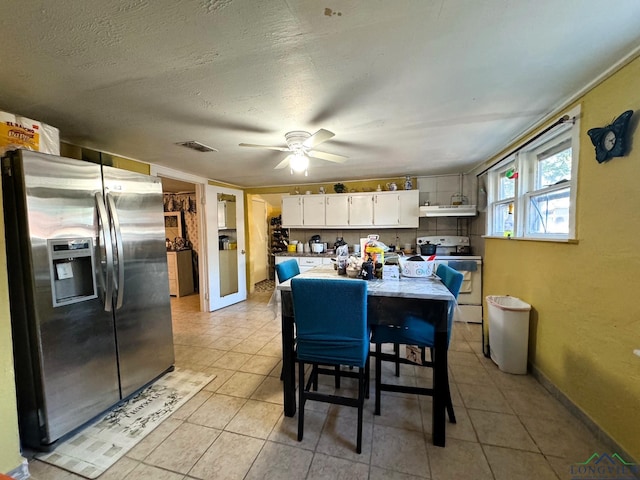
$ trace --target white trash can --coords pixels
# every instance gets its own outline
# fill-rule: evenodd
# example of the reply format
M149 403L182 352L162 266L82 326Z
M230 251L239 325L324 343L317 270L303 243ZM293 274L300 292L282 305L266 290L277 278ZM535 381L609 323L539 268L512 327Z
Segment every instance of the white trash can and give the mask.
M531 306L518 298L509 296L487 296L489 331L489 343L491 359L496 363L501 371L514 374L527 374L527 367L529 325L529 318Z

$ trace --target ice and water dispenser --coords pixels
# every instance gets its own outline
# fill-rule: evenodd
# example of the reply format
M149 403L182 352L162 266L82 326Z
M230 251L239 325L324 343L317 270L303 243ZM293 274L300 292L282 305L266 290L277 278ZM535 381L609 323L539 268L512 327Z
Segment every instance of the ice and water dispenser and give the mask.
M95 281L95 270L93 240L89 238L68 238L64 239L51 239L47 241L53 302L54 307L71 304L97 298L97 293Z

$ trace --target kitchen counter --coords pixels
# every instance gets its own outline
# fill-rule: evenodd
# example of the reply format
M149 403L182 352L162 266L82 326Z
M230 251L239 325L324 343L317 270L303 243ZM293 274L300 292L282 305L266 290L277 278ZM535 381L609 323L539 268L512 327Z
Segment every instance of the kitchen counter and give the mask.
M334 253L330 254L325 252L321 253L301 252L280 252L272 254L275 256L290 257L301 257L324 258L335 258L336 254Z

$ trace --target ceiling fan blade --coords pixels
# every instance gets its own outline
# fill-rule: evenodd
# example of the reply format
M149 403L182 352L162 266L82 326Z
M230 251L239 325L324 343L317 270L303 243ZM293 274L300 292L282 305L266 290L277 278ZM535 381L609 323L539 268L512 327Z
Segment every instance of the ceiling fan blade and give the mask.
M239 146L244 147L258 148L274 150L281 151L290 151L288 147L282 147L272 146L260 145L252 144L240 143Z
M302 145L307 149L311 149L324 142L330 139L335 135L334 133L324 129L320 129L304 141Z
M288 155L287 157L274 167L274 169L281 169L286 167L289 165L292 155Z
M307 156L321 159L337 163L344 163L348 157L343 156L329 153L325 152L315 151L308 151L306 154Z

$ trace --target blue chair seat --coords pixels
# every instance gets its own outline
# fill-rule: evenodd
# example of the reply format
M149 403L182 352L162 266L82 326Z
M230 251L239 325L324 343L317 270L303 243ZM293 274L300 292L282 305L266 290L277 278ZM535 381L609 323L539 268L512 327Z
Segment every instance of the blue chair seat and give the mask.
M399 344L417 346L422 349L421 362L422 366L432 367L434 362L425 360L425 349L434 347L435 329L433 324L411 314L406 314L396 319L395 325L376 325L372 327L372 341L376 346L375 352L376 362L376 393L375 414L380 416L381 404L381 391L390 391L428 395L433 395L433 389L414 387L399 386L392 384L383 384L381 378L383 360L395 362L396 368L396 375L399 375L399 363L415 365L412 361L399 356ZM437 275L457 300L462 283L463 275L446 265L440 264L437 270ZM449 302L447 322L448 326L448 341L450 341L455 303ZM455 416L452 404L447 379L447 409L451 423L455 423ZM394 354L382 353L381 346L384 342L394 344Z

